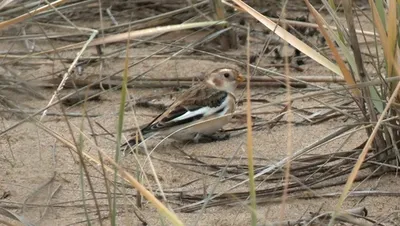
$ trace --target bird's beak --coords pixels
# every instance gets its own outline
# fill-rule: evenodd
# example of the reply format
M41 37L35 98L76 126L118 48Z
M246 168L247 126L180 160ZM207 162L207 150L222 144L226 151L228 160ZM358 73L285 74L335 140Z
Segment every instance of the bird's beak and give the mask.
M246 78L241 74L239 74L236 79L237 82L242 82L246 81Z

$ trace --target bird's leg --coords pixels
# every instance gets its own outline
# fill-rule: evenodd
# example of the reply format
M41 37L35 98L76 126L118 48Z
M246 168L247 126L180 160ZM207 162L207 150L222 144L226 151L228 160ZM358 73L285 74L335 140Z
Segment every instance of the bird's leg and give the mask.
M222 133L218 132L210 135L206 134L199 134L201 133L196 134L196 135L193 140L196 143L208 143L218 141L228 140L230 138L230 134L228 133Z
M216 141L220 141L227 140L230 138L230 134L226 132L217 132L211 135Z
M199 133L198 133L194 136L193 141L195 143L201 143L201 138L202 140L203 135Z

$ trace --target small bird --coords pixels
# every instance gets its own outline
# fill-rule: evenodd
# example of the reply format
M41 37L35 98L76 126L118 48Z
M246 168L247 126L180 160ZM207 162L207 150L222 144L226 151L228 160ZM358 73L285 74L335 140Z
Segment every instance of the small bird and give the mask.
M213 136L216 132L229 122L232 116L217 118L219 117L234 112L236 105L236 99L233 93L239 83L246 80L237 70L229 68L221 68L213 71L205 77L204 81L192 87L179 96L171 106L165 111L148 124L140 129L144 139L155 136L169 136L176 140L191 140L195 142L218 140L218 137ZM142 142L134 136L126 143L121 147L131 147Z

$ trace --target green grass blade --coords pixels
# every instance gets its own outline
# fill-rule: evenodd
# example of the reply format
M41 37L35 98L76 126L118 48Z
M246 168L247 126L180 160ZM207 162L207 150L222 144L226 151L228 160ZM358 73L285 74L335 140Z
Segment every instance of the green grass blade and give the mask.
M330 15L331 15L336 25L337 29L337 35L341 42L344 43L345 41L345 39L343 33L343 27L338 17L336 12L337 8L335 4L334 0L329 0L329 2L325 1L327 0L322 0L322 1ZM331 26L326 26L329 27Z
M122 84L121 91L121 98L118 117L117 134L117 138L114 161L118 164L119 162L120 154L120 150L122 134L123 123L126 98L127 93L128 73L129 58L128 56L129 52L127 49L126 54L125 63L124 67ZM118 175L118 170L115 166L114 169L114 190L113 195L112 218L112 225L116 225L116 211L117 207L116 206L117 183ZM129 38L127 41L127 48L129 45Z
M91 222L89 217L87 207L85 193L84 172L83 164L86 164L82 161L79 161L79 169L80 173L79 176L81 189L81 193L83 205L84 213L86 218L86 222L88 226L91 226ZM83 149L83 144L84 140L82 135L79 136L79 141L78 146L79 144L78 152L81 152ZM81 130L83 126L83 121L81 124Z
M382 99L377 90L376 87L372 86L369 86L370 96L371 94L371 99L375 108L376 108L379 113L382 113L384 109L385 105L385 103Z
M335 46L329 35L324 27L324 23L327 23L323 21L325 21L315 8L312 6L308 0L304 0L309 10L314 17L320 29L320 31L323 35L339 67L342 72L342 75L346 81L347 85L355 85L356 83L352 75L347 67L339 54L339 52ZM352 93L357 97L361 97L361 93L359 89L351 89Z
M384 28L385 27L386 29L386 20L384 4L382 0L376 0L375 3L377 11L382 22Z

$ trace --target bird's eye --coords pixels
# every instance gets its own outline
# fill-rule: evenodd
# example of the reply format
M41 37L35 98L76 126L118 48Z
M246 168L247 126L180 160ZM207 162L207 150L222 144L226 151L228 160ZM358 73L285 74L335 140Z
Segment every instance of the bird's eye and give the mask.
M228 73L224 73L224 77L227 78L231 75Z

